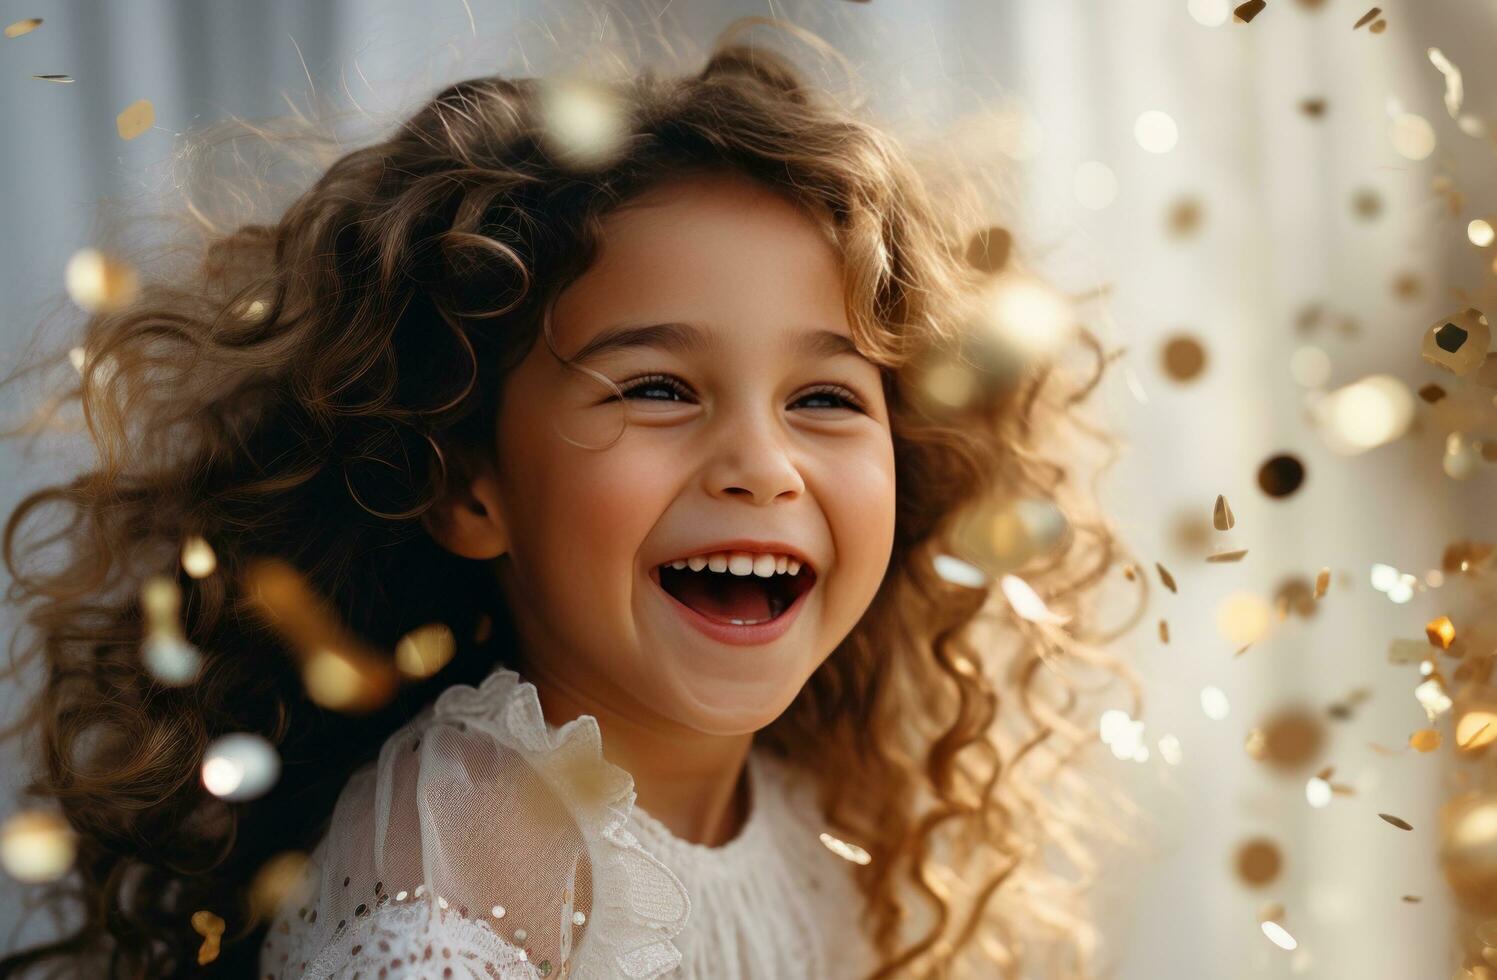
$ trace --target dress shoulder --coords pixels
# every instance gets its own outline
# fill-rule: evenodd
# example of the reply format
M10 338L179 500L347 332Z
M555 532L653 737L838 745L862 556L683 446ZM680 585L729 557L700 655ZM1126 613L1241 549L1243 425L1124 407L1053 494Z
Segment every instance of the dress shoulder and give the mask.
M280 908L261 949L260 977L313 977L433 975L511 980L564 977L657 977L680 962L671 939L684 925L690 904L681 882L624 828L634 800L632 777L603 760L596 720L586 715L554 731L546 725L533 687L502 668L478 686L454 685L384 743L377 760L354 773L340 795L329 828L309 858L303 890Z

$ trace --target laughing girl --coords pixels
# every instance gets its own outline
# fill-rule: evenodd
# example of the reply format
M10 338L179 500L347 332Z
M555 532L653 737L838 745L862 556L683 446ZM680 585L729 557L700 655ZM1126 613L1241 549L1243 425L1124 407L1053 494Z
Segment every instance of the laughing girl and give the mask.
M1084 595L1113 563L1111 536L1076 500L1066 421L1096 377L1068 383L1062 361L1098 351L1071 323L1046 357L1004 343L980 301L1018 265L956 182L939 183L893 136L807 81L788 56L741 41L735 24L695 71L604 82L482 77L450 85L384 140L339 158L276 222L223 231L187 280L150 281L134 306L88 319L80 399L101 456L98 468L26 498L7 526L6 549L45 682L25 722L41 745L30 792L58 808L77 838L71 893L83 900L76 932L0 960L0 976L46 961L113 976L721 978L1089 975L1092 942L1079 887L1060 865L1076 831L1053 799L1087 730L1071 722L1070 669L1087 656ZM266 605L265 567L289 569L360 645L397 661L416 636L446 638L445 667L402 684L370 711L337 701L337 682L381 666L307 643ZM280 775L257 799L236 799L204 776L208 745L228 733L257 733L274 746ZM168 677L143 653L144 583L166 576L179 597L181 640L203 660L188 682ZM61 536L23 548L27 523L55 510L67 516ZM211 546L215 568L183 568L183 542ZM598 141L567 129L580 109L604 121ZM68 548L62 568L27 565L59 540Z

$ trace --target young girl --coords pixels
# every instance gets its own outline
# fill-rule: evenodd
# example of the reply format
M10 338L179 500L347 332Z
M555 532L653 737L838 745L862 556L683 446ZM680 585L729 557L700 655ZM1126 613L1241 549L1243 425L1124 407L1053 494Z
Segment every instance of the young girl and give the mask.
M6 552L46 676L27 719L43 748L29 791L56 803L76 836L81 924L63 939L0 960L0 976L46 961L113 976L723 978L1084 975L1092 969L1082 890L1055 863L1075 831L1051 797L1088 730L1073 724L1068 659L1084 635L1080 595L1112 566L1111 536L1075 509L1055 425L1086 392L1003 336L977 298L1015 272L1004 242L956 192L925 179L894 140L804 81L788 58L738 40L734 24L699 71L579 88L619 131L601 152L562 135L558 83L488 77L452 84L384 141L346 154L275 223L224 232L188 281L150 282L133 306L89 318L80 398L102 458L98 468L26 499L7 525ZM288 567L366 649L396 650L422 629L453 639L451 662L362 711L329 696L328 661L377 677L381 665L307 642L257 569ZM169 683L143 654L144 582L165 572L180 592L180 638L203 658L190 683ZM204 752L224 733L259 733L277 748L279 777L258 799L213 794ZM50 506L70 513L63 567L27 569L22 526ZM301 874L265 909L266 872L302 855ZM184 541L203 540L217 557L211 572L178 561ZM1086 346L1066 322L1060 352Z

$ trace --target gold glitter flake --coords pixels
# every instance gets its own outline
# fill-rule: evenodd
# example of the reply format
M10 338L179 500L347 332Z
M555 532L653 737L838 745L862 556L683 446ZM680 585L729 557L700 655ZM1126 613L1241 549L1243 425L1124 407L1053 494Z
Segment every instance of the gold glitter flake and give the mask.
M154 105L148 100L142 99L131 104L119 113L116 120L118 135L125 140L133 140L151 128L155 122Z
M191 923L195 931L204 937L204 941L198 952L197 961L199 965L204 965L217 959L220 949L220 940L226 927L223 919L210 911L200 910L191 915Z
M1362 27L1375 20L1381 13L1380 7L1373 7L1354 23L1354 30Z
M1219 531L1225 531L1235 527L1235 518L1224 495L1218 495L1213 510L1213 526Z
M1167 645L1170 641L1169 627L1166 619L1160 619L1158 625L1159 638L1162 643Z
M1454 626L1449 617L1442 615L1426 624L1426 635L1431 645L1443 650L1449 650L1456 637L1456 632Z
M1267 838L1260 837L1248 840L1239 847L1236 856L1236 870L1239 878L1244 884L1254 887L1260 887L1270 883L1278 877L1283 863L1281 850L1275 842Z
M1408 831L1413 829L1412 825L1403 819L1393 815L1379 812L1378 816L1386 822L1397 828Z
M1441 741L1440 733L1436 730L1427 728L1416 731L1409 736L1409 746L1422 753L1432 752L1439 748Z
M1433 383L1425 385L1419 389L1417 393L1421 399L1430 404L1436 403L1445 397L1447 393L1442 387Z
M1261 12L1266 8L1266 0L1249 0L1235 8L1233 12L1236 20L1243 23L1249 23Z
M824 846L838 856L854 863L865 865L870 864L871 858L867 851L860 847L835 837L823 831L818 836Z
M1207 556L1205 560L1209 563L1234 563L1243 559L1249 551L1246 549L1230 551L1212 554Z
M1156 570L1163 585L1172 593L1178 593L1176 581L1170 572L1161 564L1156 562Z
M1300 111L1307 116L1314 118L1320 118L1324 116L1327 104L1324 98L1315 97L1301 100L1299 104Z
M43 18L28 18L14 22L4 27L4 37L9 38L18 38L28 34L40 27L43 22Z
M971 266L988 275L995 275L1003 271L1009 261L1012 243L1012 235L1008 230L1000 227L989 227L974 234L969 242L966 254L967 261Z
M1327 593L1330 582L1331 573L1329 568L1322 568L1317 574L1314 586L1314 598L1318 600L1324 597Z

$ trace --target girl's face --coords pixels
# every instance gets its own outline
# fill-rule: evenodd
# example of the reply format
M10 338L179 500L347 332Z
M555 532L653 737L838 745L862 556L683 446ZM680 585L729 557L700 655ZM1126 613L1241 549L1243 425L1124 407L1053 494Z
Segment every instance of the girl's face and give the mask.
M525 647L526 666L581 700L659 727L675 725L710 734L741 734L761 729L777 717L870 605L886 571L894 538L895 484L892 442L879 368L852 350L839 255L811 220L789 201L745 177L713 174L677 180L648 192L605 218L599 260L556 301L552 327L556 351L568 359L614 328L676 323L695 340L687 350L656 344L612 348L579 362L615 381L626 395L622 404L597 380L561 365L541 338L508 379L498 422L498 492L510 558L503 584ZM735 539L783 542L801 551L815 569L815 583L786 633L765 642L738 646L690 626L651 570ZM824 331L845 339L847 351L833 352L835 336L817 353L802 345ZM617 431L625 410L629 425L607 449L588 450L566 440L603 446ZM858 406L828 389L850 390Z

